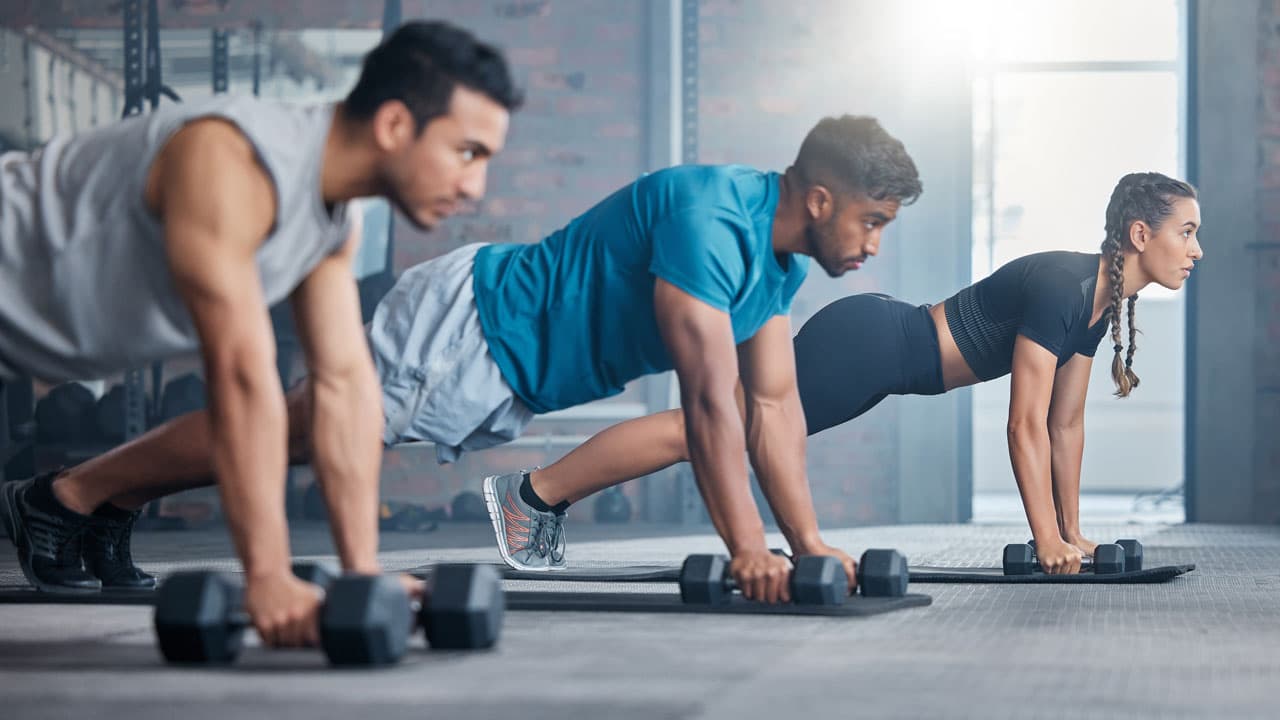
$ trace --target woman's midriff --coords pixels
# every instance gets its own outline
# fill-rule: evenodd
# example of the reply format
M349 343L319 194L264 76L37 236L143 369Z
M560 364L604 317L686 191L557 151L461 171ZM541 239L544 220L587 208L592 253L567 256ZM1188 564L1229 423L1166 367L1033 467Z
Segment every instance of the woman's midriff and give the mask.
M937 332L944 387L945 392L956 388L977 384L979 380L965 361L950 331L945 314L944 303L940 302L930 307L929 312Z

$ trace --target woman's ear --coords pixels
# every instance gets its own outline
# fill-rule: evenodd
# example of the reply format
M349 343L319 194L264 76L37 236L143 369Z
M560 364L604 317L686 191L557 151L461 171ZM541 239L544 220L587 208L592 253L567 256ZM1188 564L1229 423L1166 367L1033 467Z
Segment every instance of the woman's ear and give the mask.
M1145 251L1145 247L1151 235L1151 228L1143 221L1139 220L1134 222L1130 225L1129 234L1130 243L1137 252L1141 253Z

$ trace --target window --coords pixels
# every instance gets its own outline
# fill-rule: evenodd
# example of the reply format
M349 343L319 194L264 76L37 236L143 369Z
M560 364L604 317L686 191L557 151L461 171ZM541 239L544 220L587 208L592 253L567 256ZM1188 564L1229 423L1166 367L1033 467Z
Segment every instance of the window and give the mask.
M1150 170L1181 176L1185 147L1183 8L1179 0L1045 0L1038 2L991 0L974 19L977 72L974 85L974 215L973 276L976 281L1013 258L1048 249L1097 252L1102 240L1105 210L1114 185L1124 173ZM1134 495L1182 485L1184 316L1182 294L1148 287L1138 303L1137 326L1143 331L1134 365L1143 380L1141 388L1123 402L1111 396L1109 341L1104 341L1095 360L1086 416L1087 440L1081 492L1127 493L1130 504ZM1016 493L1005 444L1008 380L978 385L974 395L975 519L984 519L983 493Z

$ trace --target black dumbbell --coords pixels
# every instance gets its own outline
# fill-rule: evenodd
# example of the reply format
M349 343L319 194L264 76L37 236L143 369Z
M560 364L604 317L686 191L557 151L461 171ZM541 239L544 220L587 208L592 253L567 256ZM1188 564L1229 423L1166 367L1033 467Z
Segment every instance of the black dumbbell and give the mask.
M793 559L794 565L790 580L792 603L799 605L837 605L843 603L848 593L848 584L843 565L836 558L827 556L801 556ZM682 567L679 582L682 601L689 604L724 604L729 602L733 592L738 589L737 583L728 572L729 558L723 555L695 554L687 557Z
M425 588L425 599L416 609L418 623L422 626L428 644L435 649L482 649L492 647L500 636L505 610L505 599L498 570L489 565L459 564L440 564L433 568ZM326 567L309 563L295 563L293 572L300 577L323 587L328 587L336 574Z
M1124 549L1124 562L1125 572L1135 572L1143 569L1143 546L1137 539L1118 539L1114 543Z
M480 649L492 647L500 637L506 605L500 574L492 565L460 564L441 564L433 567L426 584L425 598L418 612L418 618L430 647L438 649Z
M241 649L244 629L252 624L243 606L243 588L234 578L208 571L176 573L165 581L158 592L154 622L160 649L167 661L181 663L228 663L234 660ZM327 586L325 599L320 615L320 635L322 647L331 665L389 665L399 660L405 652L411 614L408 596L397 579L389 576L353 576L334 578Z
M329 586L341 573L332 566L322 563L303 561L295 561L292 565L291 569L295 577L305 581L319 586L327 590Z
M894 549L869 549L864 552L858 563L857 569L858 589L864 597L900 597L905 595L909 582L909 572L906 558ZM791 559L787 551L779 548L772 548L769 552Z
M1114 544L1121 546L1125 552L1124 572L1135 572L1143 569L1143 546L1137 539L1117 539ZM1032 539L1026 542L1034 551L1036 542Z
M909 582L909 572L906 558L895 549L867 549L861 557L857 569L859 591L865 597L900 597L905 595Z
M1087 558L1081 565L1081 572L1092 572L1096 574L1118 574L1126 571L1124 548L1114 544L1098 544L1091 560ZM1042 570L1036 558L1033 543L1007 544L1003 554L1003 571L1005 575L1029 575Z

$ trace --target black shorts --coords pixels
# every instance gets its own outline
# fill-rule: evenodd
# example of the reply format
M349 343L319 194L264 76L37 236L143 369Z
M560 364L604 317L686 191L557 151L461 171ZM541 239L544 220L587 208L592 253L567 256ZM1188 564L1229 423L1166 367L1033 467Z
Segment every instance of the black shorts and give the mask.
M927 305L915 306L877 292L844 297L824 307L805 323L794 339L798 388L805 413L808 433L812 435L855 418L871 409L888 395L936 395L944 391L937 333Z

